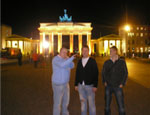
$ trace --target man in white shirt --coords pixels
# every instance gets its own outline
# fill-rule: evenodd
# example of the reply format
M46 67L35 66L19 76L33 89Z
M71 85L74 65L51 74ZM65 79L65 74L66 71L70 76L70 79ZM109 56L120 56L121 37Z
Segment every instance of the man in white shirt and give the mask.
M96 62L93 58L89 57L89 48L88 46L84 46L82 49L82 55L83 57L79 60L76 71L75 88L75 90L79 92L80 99L81 103L81 115L87 115L87 100L89 104L89 115L96 115L95 97L95 92L97 91L98 77L98 68Z

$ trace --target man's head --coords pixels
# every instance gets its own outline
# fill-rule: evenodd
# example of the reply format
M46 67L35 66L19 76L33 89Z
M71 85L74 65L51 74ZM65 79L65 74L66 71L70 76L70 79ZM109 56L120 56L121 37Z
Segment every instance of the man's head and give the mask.
M60 49L60 51L59 55L63 58L67 58L67 52L68 54L67 48L63 47Z
M85 58L89 56L89 47L86 45L85 44L82 48L82 54L83 58Z
M112 46L110 49L110 56L112 57L118 55L118 50L116 46Z

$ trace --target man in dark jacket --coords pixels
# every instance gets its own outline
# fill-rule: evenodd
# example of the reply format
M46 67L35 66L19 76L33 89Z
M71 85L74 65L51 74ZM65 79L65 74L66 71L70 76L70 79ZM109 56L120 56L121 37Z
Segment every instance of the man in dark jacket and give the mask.
M82 48L82 57L83 55L82 59L80 59L77 65L76 71L75 86L75 90L79 92L79 95L81 103L81 115L87 115L87 100L89 104L89 115L96 115L95 98L95 92L97 91L98 79L98 69L97 64L95 60L93 58L89 57L89 47L87 45Z
M119 110L119 115L125 115L124 98L123 89L122 89L126 82L128 74L127 66L126 65L126 61L125 63L124 59L119 58L117 51L117 48L114 46L110 48L110 59L106 61L105 62L103 66L102 73L102 80L105 86L105 115L111 115L111 114L110 106L112 98L112 93L116 94L115 95Z
M22 54L20 48L17 56L18 60L18 65L21 66L22 66Z

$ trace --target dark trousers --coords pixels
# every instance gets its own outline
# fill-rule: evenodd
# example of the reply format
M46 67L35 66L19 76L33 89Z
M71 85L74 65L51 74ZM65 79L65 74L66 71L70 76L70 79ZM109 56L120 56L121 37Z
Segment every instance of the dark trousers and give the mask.
M18 58L18 65L21 66L22 64L22 59L20 58Z
M119 115L125 115L124 99L123 89L118 87L116 88L108 86L106 87L105 88L105 115L111 115L111 111L110 107L112 99L112 94L114 93L117 103L119 111Z

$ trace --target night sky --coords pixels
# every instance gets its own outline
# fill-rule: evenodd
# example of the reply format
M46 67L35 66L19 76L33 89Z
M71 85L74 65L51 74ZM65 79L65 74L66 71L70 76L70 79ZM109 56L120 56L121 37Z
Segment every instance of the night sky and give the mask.
M54 0L49 0L47 1L43 0L37 1L39 0L25 0L2 0L1 17L1 22L4 24L9 25L12 27L13 33L27 37L32 37L38 39L38 32L37 28L39 27L39 23L46 22L58 22L59 20L59 16L63 16L64 12L64 9L67 9L68 16L72 16L73 20L73 22L90 22L92 23L92 27L94 28L92 32L92 38L98 38L98 37L110 34L118 34L118 26L124 24L125 24L127 20L129 24L146 25L150 25L150 7L149 0L98 0L95 2L92 0L84 1L70 0L70 2L65 1L61 1L55 0L55 2L52 1Z

